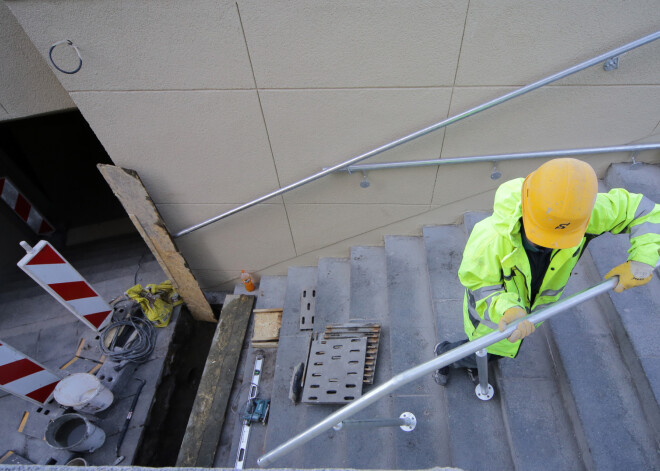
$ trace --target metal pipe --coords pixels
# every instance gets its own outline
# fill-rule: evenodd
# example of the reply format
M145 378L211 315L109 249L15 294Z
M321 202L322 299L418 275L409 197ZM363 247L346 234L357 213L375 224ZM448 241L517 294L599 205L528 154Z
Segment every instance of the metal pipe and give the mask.
M410 420L405 418L390 418L354 420L343 421L332 427L335 431L359 428L369 428L388 427L406 425L410 425Z
M479 380L480 394L484 395L488 394L489 385L488 380L488 372L487 353L486 349L481 349L475 353L476 357L478 373Z
M535 158L560 157L579 155L588 155L604 153L625 152L631 152L658 149L660 149L660 143L647 143L649 144L627 145L590 148L567 149L563 150L545 151L488 155L426 160L352 165L340 170L350 173L362 171L361 172L373 170L444 165L483 162L494 162L508 160L514 160Z
M617 56L660 38L660 30L644 37L620 47L607 52L587 61L501 96L495 99L408 135L310 176L295 183L286 186L238 207L176 233L172 237L177 238L187 234L272 198L297 188L339 170L423 136L431 132L442 128L504 102L558 80L611 58Z
M260 467L265 467L273 461L335 426L339 423L399 388L432 372L509 337L520 322L527 320L535 324L542 322L593 297L606 292L615 287L619 281L616 276L584 290L548 307L512 323L502 332L496 331L462 345L431 360L398 374L385 383L366 394L360 398L336 411L317 424L302 432L276 448L260 457L257 462Z

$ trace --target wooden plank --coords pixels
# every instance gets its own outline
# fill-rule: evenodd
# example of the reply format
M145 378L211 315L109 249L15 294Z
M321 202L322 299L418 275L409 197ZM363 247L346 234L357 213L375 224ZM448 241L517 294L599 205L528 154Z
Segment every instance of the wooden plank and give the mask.
M252 342L252 347L255 348L277 348L279 342L277 341L269 341L267 342Z
M112 165L98 164L98 168L121 203L140 234L155 257L168 278L170 279L195 319L211 322L217 322L211 308L182 255L177 249L173 239L167 230L164 222L136 172L132 170L118 167Z
M189 419L176 464L177 467L213 467L216 453L233 384L255 297L247 295L227 295L206 362L204 370Z

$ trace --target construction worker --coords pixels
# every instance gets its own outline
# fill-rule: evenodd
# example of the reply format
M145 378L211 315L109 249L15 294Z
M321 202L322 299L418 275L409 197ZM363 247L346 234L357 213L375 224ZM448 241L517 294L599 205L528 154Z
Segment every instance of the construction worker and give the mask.
M641 194L633 194L623 189L613 189L607 193L597 193L597 177L591 166L577 159L560 158L546 162L528 176L503 183L496 192L492 215L475 225L466 245L458 275L465 288L463 312L465 333L470 341L497 330L504 331L509 324L555 302L560 298L572 271L590 240L606 232L631 234L628 261L612 269L604 278L619 276L616 292L648 283L659 257L660 243L660 206ZM535 326L530 321L522 321L510 337L487 348L489 361L517 355L523 339L535 331ZM434 376L439 385L446 385L450 368L477 368L475 355L469 356L437 371ZM434 349L436 356L451 350L469 341L461 340L456 342L440 342Z

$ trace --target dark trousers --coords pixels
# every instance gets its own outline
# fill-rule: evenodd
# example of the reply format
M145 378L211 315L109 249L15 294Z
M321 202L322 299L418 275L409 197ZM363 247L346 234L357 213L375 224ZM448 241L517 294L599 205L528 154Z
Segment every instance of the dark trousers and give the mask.
M472 354L447 366L446 368L464 368L477 369L476 354ZM442 347L442 353L452 350L468 342L468 339L465 339L454 342L449 342ZM497 355L487 353L487 360L489 363L493 361L497 361L504 357Z

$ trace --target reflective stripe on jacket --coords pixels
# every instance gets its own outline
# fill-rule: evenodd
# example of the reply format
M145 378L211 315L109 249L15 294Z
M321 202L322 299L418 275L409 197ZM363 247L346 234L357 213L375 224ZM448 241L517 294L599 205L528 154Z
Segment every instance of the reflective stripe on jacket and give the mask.
M496 192L493 210L493 215L476 224L468 240L458 274L460 280L466 289L464 300L464 328L470 340L492 332L507 309L518 306L530 313L557 301L560 297L574 268L589 240L605 232L620 233L629 233L631 245L628 258L654 266L658 261L660 246L660 207L641 194L632 194L623 189L614 189L608 192L598 194L586 233L580 244L573 248L553 250L548 269L532 305L531 300L531 268L521 239L521 194L523 178L504 182ZM487 348L488 352L502 356L515 357L520 346L521 340L514 343L504 340Z

